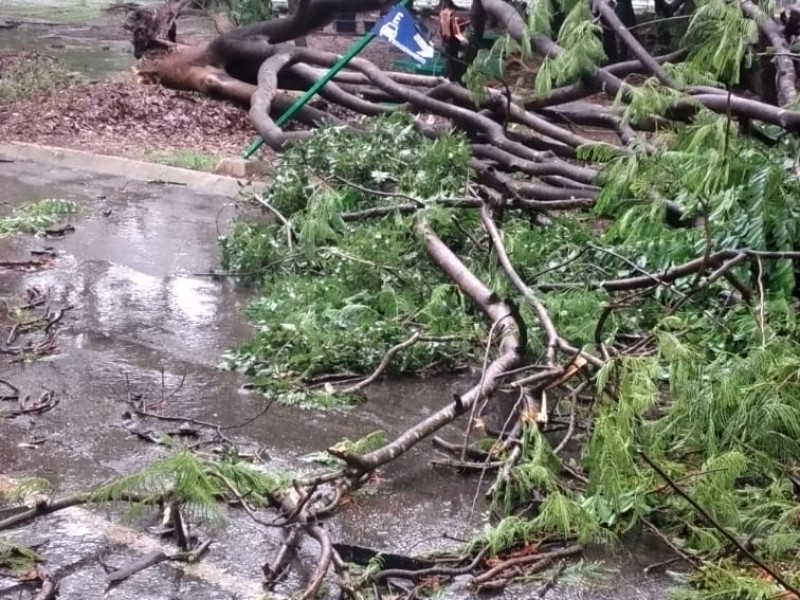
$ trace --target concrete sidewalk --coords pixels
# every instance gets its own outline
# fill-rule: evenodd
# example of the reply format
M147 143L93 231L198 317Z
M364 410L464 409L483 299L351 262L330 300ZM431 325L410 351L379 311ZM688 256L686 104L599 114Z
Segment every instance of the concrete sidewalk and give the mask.
M8 161L32 161L62 167L85 170L94 173L123 177L133 180L170 183L185 186L189 189L211 194L229 197L235 197L242 188L250 183L246 180L205 172L162 165L119 157L101 155L84 151L17 142L0 142L0 159ZM263 187L264 183L256 183L254 187ZM0 173L4 170L0 164Z

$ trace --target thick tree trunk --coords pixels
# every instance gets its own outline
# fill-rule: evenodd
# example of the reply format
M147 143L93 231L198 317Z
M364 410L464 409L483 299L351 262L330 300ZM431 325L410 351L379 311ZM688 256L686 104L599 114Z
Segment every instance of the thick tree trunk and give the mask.
M623 147L636 142L636 129L650 131L669 120L691 120L700 105L714 112L731 115L746 122L759 121L800 133L800 112L709 87L681 90L664 117L641 119L635 124L622 121L612 108L576 104L553 111L554 106L577 101L599 91L629 101L635 88L622 78L634 71L654 75L666 88L678 87L662 64L684 58L683 52L656 59L629 30L632 20L630 0L616 6L608 0L591 0L594 12L614 38L614 49L621 45L636 61L587 68L580 82L551 91L545 99L512 92L514 82L503 82L502 89L487 88L474 97L459 82L463 69L450 73L454 81L444 83L436 78L386 72L360 56L319 92L321 97L356 114L375 116L390 110L378 101L399 104L403 110L427 117L414 122L418 130L431 138L453 125L468 135L475 159L502 171L517 171L540 180L521 187L532 193L542 185L563 189L570 195L595 190L596 170L572 163L579 147L595 142L570 127L572 123L607 129ZM387 8L394 0L293 0L291 15L233 29L203 46L188 47L175 44L173 28L177 12L174 4L136 11L129 24L138 52L145 52L138 68L140 80L226 98L250 107L251 120L262 137L275 149L306 134L284 134L270 119L284 110L298 97L291 90L305 90L341 57L289 43L318 29L343 11L355 13ZM474 28L464 56L470 61L476 56L487 21L493 20L523 48L523 55L531 51L554 60L564 52L551 36L529 34L525 16L505 0L474 0L471 13ZM743 15L754 20L776 56L776 104L789 106L797 97L795 72L781 28L749 0L739 0ZM344 126L344 121L312 105L299 110L296 119L311 126L324 122ZM677 0L672 5L659 5L662 11L677 10ZM429 120L434 114L440 122Z

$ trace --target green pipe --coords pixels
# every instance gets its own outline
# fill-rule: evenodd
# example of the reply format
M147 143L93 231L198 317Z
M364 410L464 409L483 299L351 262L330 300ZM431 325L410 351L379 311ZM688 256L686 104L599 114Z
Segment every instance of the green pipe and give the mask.
M375 35L371 30L364 35L348 52L338 60L332 68L328 71L318 80L279 117L275 122L276 126L280 127L290 120L301 108L311 100L311 98L368 45ZM264 141L261 137L257 137L246 150L243 156L246 160L263 145ZM399 5L404 6L410 1L408 0L402 0Z

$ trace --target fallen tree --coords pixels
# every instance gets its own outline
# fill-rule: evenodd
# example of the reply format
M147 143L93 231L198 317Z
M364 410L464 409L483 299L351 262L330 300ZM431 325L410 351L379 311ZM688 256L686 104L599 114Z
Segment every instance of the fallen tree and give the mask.
M796 308L797 206L795 71L787 55L791 34L750 2L699 2L686 35L687 50L654 58L606 2L559 3L561 19L542 1L525 14L502 0L475 0L465 83L384 71L363 58L321 92L326 102L378 121L341 120L320 104L300 111L298 119L321 130L283 132L272 119L339 57L288 42L325 24L337 11L379 8L378 2L300 1L294 15L232 30L203 47L181 47L172 38L173 6L165 5L149 30L139 11L132 22L141 73L166 85L217 95L248 105L254 127L274 149L284 151L278 175L258 202L277 219L270 224L239 223L223 244L228 273L269 282L251 311L260 333L230 358L266 392L302 406L345 406L382 374L425 373L471 363L480 365L473 386L416 424L371 448L358 444L328 449L338 467L282 486L259 484L257 498L277 511L287 542L264 569L269 582L276 578L301 532L319 542L319 558L302 597L313 598L332 565L345 589L393 580L432 581L470 573L475 590L493 590L546 569L556 579L565 567L555 562L580 552L585 544L612 541L635 527L646 527L694 569L687 578L686 598L798 596L797 514L800 414ZM447 464L464 471L497 472L488 494L497 519L455 562L415 569L373 569L354 583L320 522L373 473L469 413L464 441L435 440L454 456ZM489 15L507 34L496 50L513 50L524 65L540 54L534 90L491 81L485 66L496 54L475 52ZM747 61L761 52L773 52L776 75L763 99L735 90ZM501 427L483 437L474 432L502 389L517 396ZM247 490L206 466L216 494L232 495L256 519ZM615 35L635 61L604 65L600 23ZM619 104L582 101L600 90ZM624 78L636 71L650 77L636 85ZM401 105L399 112L380 104L387 99Z
M563 48L550 36L552 14L539 7L530 27L518 9L503 0L476 0L471 11L475 25L465 58L471 61L472 78L482 85L472 85L471 97L435 78L383 71L361 58L352 62L349 69L322 89L322 97L357 114L374 116L390 109L366 98L380 98L404 103L405 110L439 116L468 131L476 144L488 142L498 152L486 157L509 169L516 160L546 164L530 173L537 176L547 169L559 170L540 152L544 149L557 153L585 142L550 122L540 111L544 104L551 106L588 96L599 90L632 103L644 90L619 78L634 71L649 75L670 91L668 105L659 111L678 119L687 119L701 107L746 120L758 120L796 131L800 122L800 113L782 108L796 101L795 69L787 54L793 35L750 2L728 7L718 16L713 2L698 8L684 42L691 46L703 39L707 42L689 52L680 52L660 59L652 56L633 33L629 32L608 1L575 5L558 34L571 45ZM288 139L270 128L270 111L282 112L293 97L290 90L306 88L340 57L323 51L291 45L291 41L319 29L341 12L364 12L388 6L388 0L312 0L298 3L295 14L234 29L201 46L178 45L173 28L183 3L168 2L159 8L134 11L126 26L133 34L135 56L142 59L138 67L141 78L171 87L194 90L248 104L258 98L258 110L251 112L253 123L273 147L280 149ZM486 80L476 48L480 45L487 15L497 21L523 61L536 53L545 59L537 75L537 95L496 93L485 88ZM728 92L724 86L735 86L752 48L776 56L774 84L763 90L765 97L777 97L779 106ZM605 58L595 17L624 44L635 61L598 66ZM573 117L620 133L626 145L631 136L620 132L615 112L596 106L589 113L578 108ZM329 112L308 108L298 114L304 123L343 123ZM710 54L709 26L717 39L741 45L728 55ZM497 128L512 122L532 130L523 140ZM650 120L641 119L628 126L652 128ZM443 127L423 127L426 135L436 135ZM552 83L570 85L552 90Z

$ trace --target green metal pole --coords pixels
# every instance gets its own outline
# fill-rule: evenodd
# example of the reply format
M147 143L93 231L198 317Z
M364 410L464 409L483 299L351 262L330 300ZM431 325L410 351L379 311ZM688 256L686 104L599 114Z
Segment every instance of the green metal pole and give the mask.
M372 31L369 31L327 72L318 80L279 117L274 123L280 127L290 120L302 107L310 101L312 97L368 45L375 35ZM257 137L246 150L243 156L246 160L263 145L264 141L261 137ZM402 0L399 5L404 6L410 1L408 0Z

